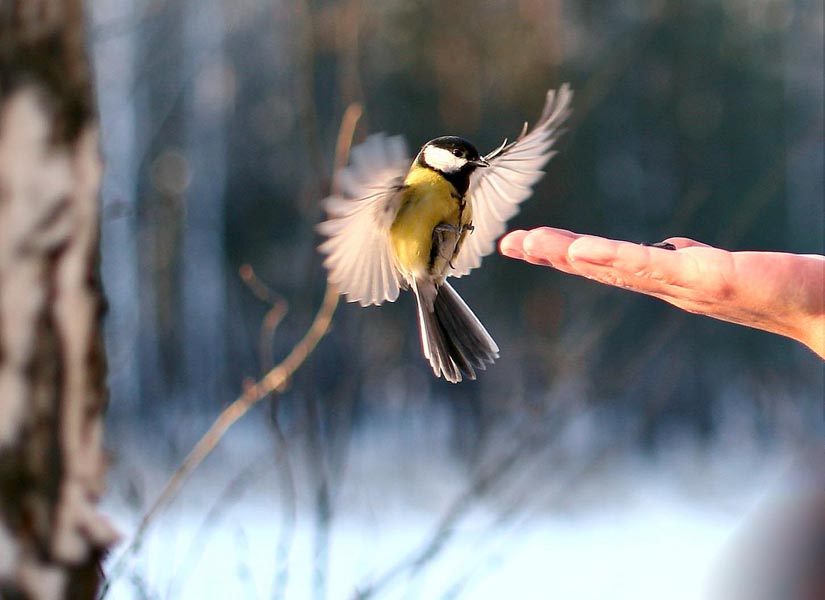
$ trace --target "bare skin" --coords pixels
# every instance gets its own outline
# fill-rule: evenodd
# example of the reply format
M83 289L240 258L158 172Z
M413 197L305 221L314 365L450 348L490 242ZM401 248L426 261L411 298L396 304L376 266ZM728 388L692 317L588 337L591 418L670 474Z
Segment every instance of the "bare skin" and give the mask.
M730 252L686 238L677 237L664 240L677 248L670 250L575 233L555 228L543 227L529 231L513 231L500 240L500 251L503 255L554 268L569 273L656 297L687 311L786 336L806 345L821 357L825 359L825 256L755 251Z

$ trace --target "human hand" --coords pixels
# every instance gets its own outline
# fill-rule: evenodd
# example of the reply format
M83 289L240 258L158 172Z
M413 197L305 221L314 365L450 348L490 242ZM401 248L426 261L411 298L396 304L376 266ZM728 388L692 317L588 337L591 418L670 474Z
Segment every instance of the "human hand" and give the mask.
M676 251L574 233L559 229L543 227L529 231L513 231L500 240L500 252L506 256L553 268L604 283L657 297L687 311L787 336L808 346L821 357L825 358L825 256L772 252L730 252L685 238L669 238L666 242L675 246Z

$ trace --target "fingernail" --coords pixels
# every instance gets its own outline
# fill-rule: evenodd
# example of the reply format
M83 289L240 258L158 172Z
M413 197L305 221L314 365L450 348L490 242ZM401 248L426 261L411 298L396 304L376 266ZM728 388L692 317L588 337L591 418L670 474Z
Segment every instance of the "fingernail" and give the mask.
M505 256L516 259L524 260L524 254L518 250L511 247L501 247L501 253Z

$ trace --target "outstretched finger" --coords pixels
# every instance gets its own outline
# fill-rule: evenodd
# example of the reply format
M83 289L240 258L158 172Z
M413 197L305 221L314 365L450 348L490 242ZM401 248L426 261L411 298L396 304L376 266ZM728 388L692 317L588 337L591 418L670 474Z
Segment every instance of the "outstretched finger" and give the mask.
M579 235L565 230L547 227L541 227L530 231L520 230L514 231L508 234L500 241L499 248L501 253L506 256L523 260L534 264L553 267L571 272L567 260L567 248Z
M523 242L529 232L525 230L515 230L510 232L500 239L499 244L499 252L503 255L512 258L524 260Z
M568 250L570 245L581 236L566 230L547 227L542 227L530 231L523 241L523 246L527 260L536 264L540 264L567 271L571 268L568 262Z
M601 238L582 237L571 244L568 253L571 265L578 270L587 269L589 275L593 275L595 269L606 269L610 277L624 282L637 281L633 288L643 292L646 286L657 283L689 289L703 286L703 280L706 275L701 262L695 254L695 250L705 252L704 248L691 249L684 247L670 250ZM709 247L707 252L723 252ZM671 238L678 242L680 238Z

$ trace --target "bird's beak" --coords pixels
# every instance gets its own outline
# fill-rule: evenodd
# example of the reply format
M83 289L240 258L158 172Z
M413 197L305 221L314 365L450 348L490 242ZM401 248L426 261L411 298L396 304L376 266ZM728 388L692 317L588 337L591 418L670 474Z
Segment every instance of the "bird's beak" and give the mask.
M488 167L491 165L490 164L487 160L482 157L480 157L480 158L476 160L470 161L470 164L476 167Z

